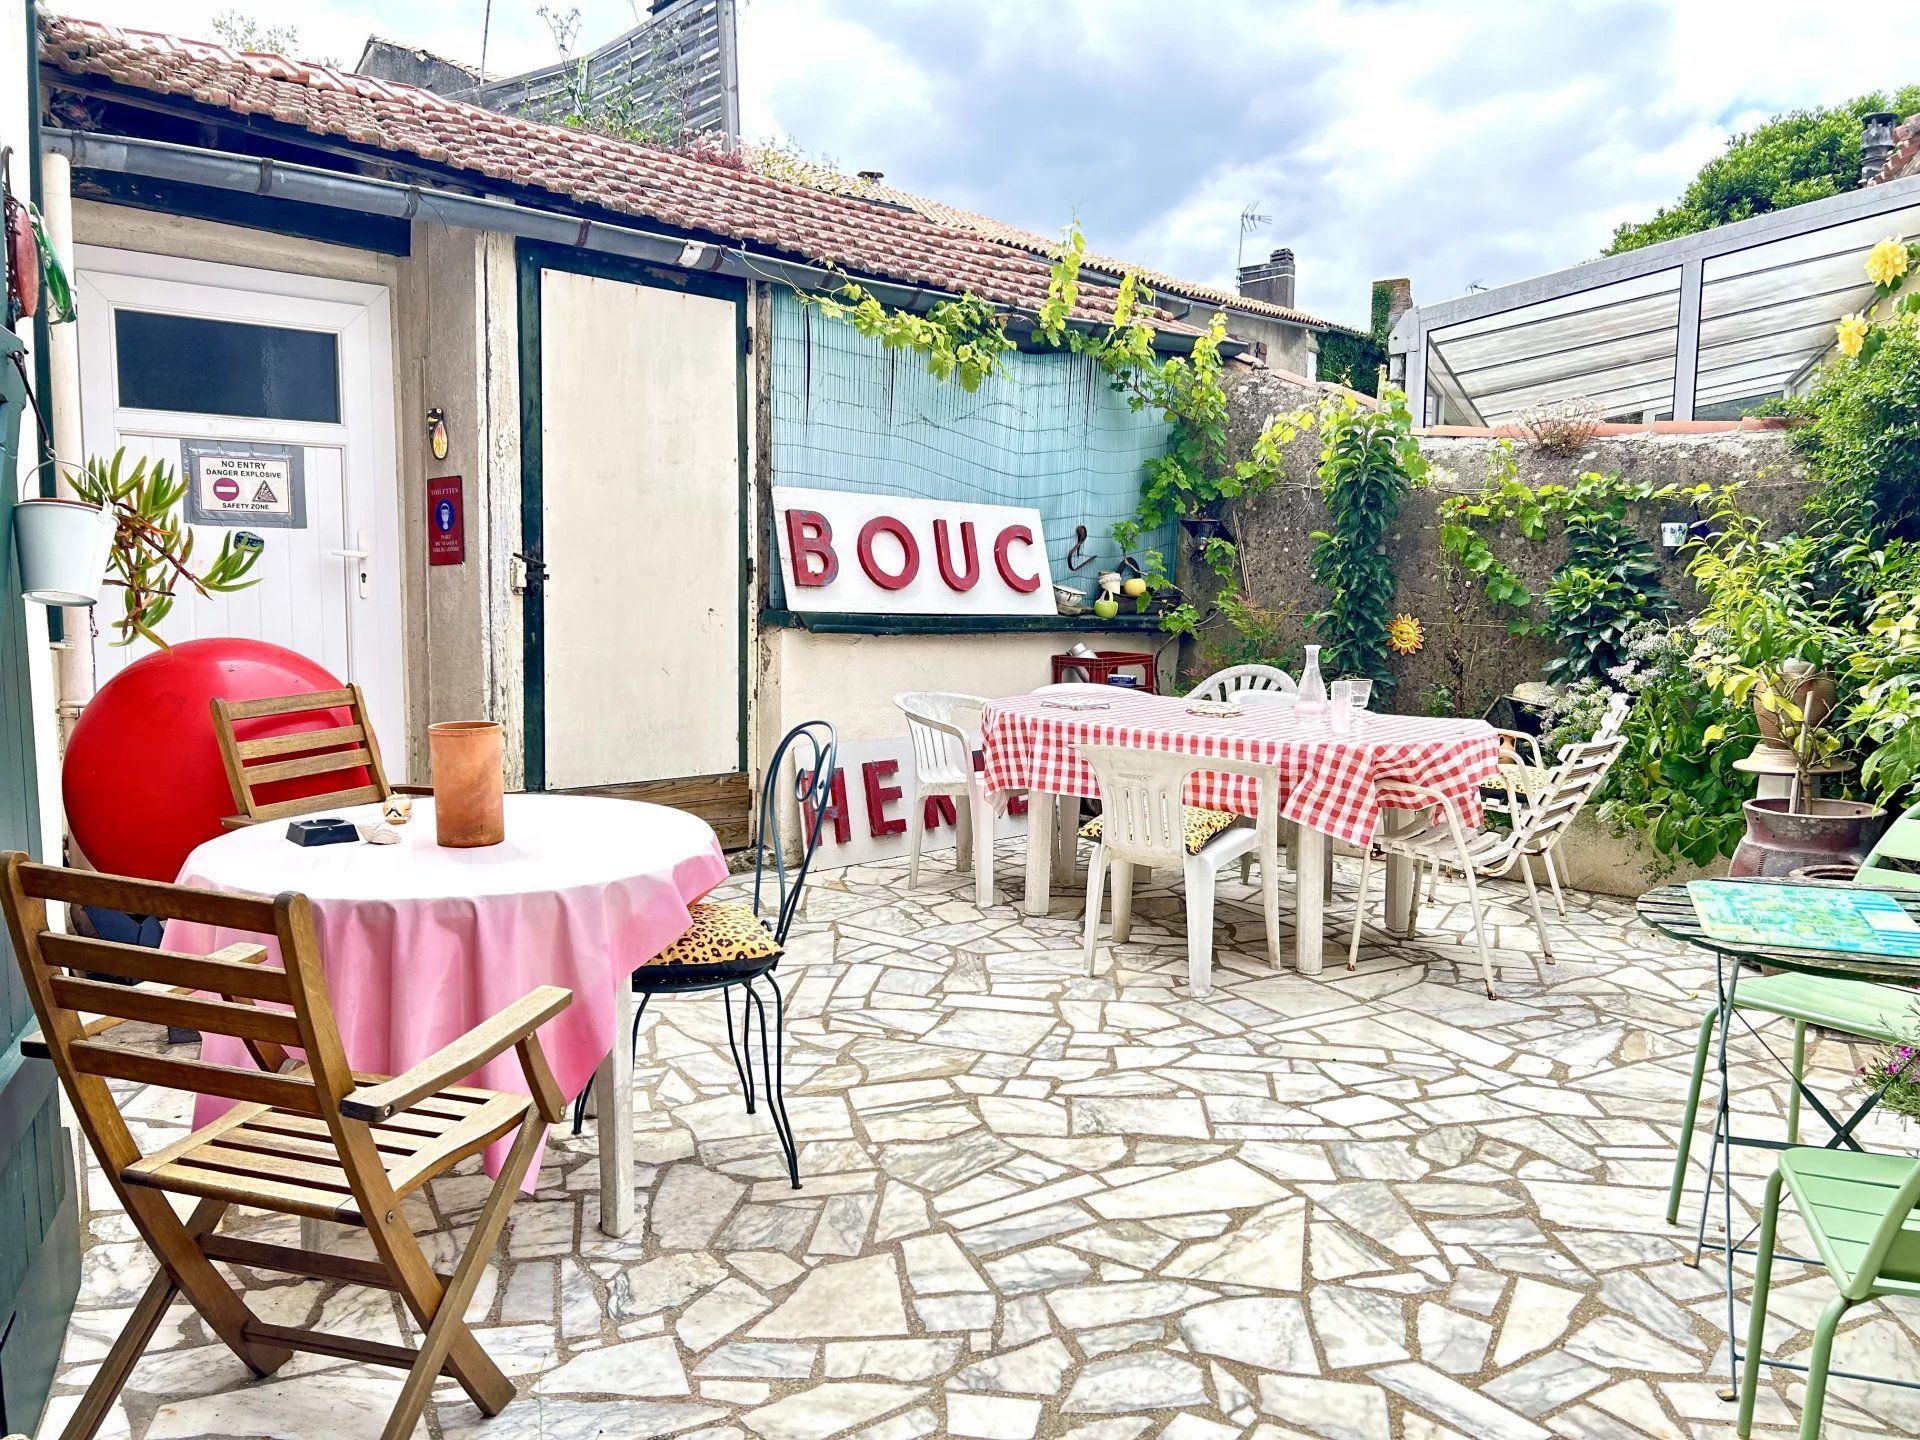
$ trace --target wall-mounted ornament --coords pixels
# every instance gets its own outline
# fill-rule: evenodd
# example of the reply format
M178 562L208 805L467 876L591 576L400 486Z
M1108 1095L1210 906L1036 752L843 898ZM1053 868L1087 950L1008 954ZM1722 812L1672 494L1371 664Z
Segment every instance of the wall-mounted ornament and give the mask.
M427 415L427 428L430 447L433 458L437 460L445 460L449 451L449 438L442 407L429 408Z

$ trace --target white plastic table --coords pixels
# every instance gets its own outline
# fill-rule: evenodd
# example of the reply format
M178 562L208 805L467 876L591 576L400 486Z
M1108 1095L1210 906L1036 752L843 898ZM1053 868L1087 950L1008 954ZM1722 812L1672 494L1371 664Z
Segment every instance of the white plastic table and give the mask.
M496 846L454 850L436 844L432 801L420 799L397 844L300 847L287 840L285 822L263 823L221 835L192 851L179 877L182 884L268 895L297 890L311 901L329 991L345 1052L354 1070L392 1075L425 1058L539 984L563 985L575 994L571 1006L542 1029L542 1042L559 1085L571 1095L595 1079L600 1141L601 1229L618 1236L632 1227L631 975L687 930L691 906L729 873L713 830L700 818L658 805L606 798L518 794L505 797L505 842ZM170 948L207 953L247 936L175 921L163 942ZM511 1052L477 1071L473 1084L525 1094L525 1081ZM203 1059L242 1066L253 1063L238 1041L211 1033L203 1039ZM206 1124L228 1103L203 1097L194 1123ZM378 818L377 805L339 811L357 822Z

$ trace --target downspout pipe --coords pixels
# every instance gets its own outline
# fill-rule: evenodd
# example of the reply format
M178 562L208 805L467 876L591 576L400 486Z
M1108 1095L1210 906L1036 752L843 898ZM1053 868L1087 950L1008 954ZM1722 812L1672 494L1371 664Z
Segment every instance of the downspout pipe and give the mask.
M845 273L806 263L749 253L742 247L672 236L636 227L541 210L490 197L466 195L410 184L145 139L52 128L43 131L43 149L66 157L74 169L121 173L407 220L418 219L616 255L655 265L723 274L745 280L770 280L808 290L831 288L849 279ZM853 277L882 303L919 312L955 297L952 293L890 281ZM1191 338L1162 334L1162 341L1181 349L1190 348ZM1230 341L1221 347L1224 354L1236 354L1246 346Z

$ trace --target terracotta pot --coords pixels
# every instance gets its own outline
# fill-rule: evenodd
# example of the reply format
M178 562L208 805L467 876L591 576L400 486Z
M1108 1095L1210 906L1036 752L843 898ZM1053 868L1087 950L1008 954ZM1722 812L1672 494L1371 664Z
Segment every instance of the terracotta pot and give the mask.
M1748 827L1731 861L1728 874L1737 877L1757 876L1786 877L1808 866L1861 865L1886 824L1886 811L1861 801L1819 800L1804 803L1805 813L1789 811L1786 798L1748 800L1743 806Z
M504 788L502 728L498 723L487 721L436 722L428 728L438 844L449 847L468 848L500 844L504 838L503 794Z
M1836 697L1834 682L1826 673L1813 671L1805 662L1789 662L1782 666L1782 677L1785 682L1785 698L1800 709L1814 728L1821 725L1834 708ZM1751 702L1763 743L1776 748L1791 748L1782 732L1783 716L1762 703L1763 694L1772 687L1758 685L1753 689Z

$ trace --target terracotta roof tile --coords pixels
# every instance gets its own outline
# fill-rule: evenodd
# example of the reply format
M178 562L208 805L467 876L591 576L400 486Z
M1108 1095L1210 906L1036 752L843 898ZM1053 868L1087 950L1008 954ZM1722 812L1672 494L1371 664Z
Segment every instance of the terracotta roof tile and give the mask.
M968 291L990 302L1032 311L1045 300L1049 267L1038 257L925 215L787 183L724 162L499 114L412 87L267 54L237 53L223 46L60 16L42 22L42 60L59 70L249 115L522 186L689 232L711 235L850 272L952 293ZM1111 290L1083 285L1077 318L1098 322L1111 312ZM1161 328L1192 334L1192 328L1162 316Z
M828 166L802 160L781 152L762 152L775 156L776 174L792 178L810 187L911 209L942 225L975 232L991 240L1041 256L1051 256L1058 241L1002 221L872 180L843 174ZM1253 298L1220 287L1174 277L1123 260L1089 251L1085 264L1091 269L1112 274L1135 273L1155 291L1197 300L1209 305L1224 307L1316 328L1349 328L1293 308Z

